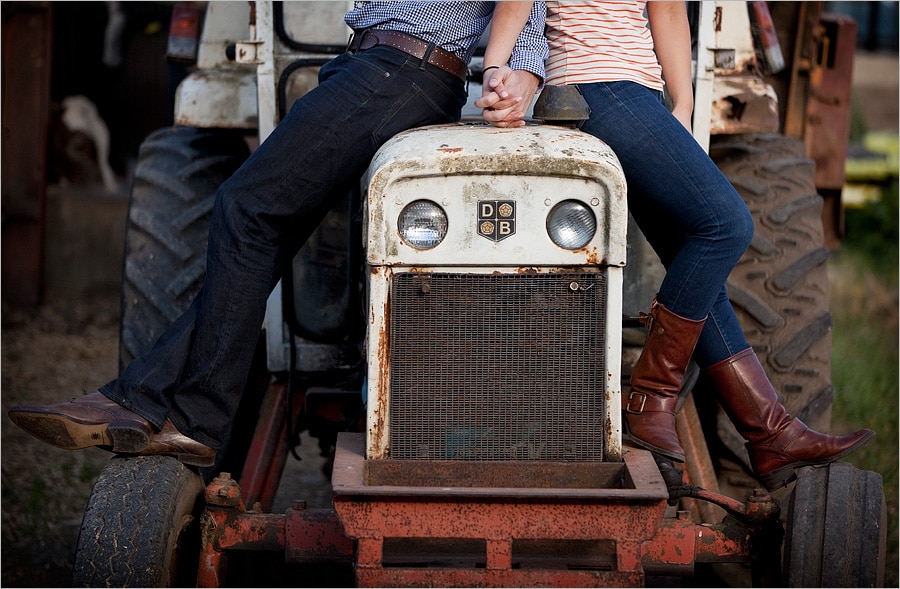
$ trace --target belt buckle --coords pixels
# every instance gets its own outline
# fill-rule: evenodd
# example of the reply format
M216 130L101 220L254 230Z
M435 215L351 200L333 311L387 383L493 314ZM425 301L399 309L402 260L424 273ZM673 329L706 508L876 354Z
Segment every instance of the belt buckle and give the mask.
M380 39L378 38L377 34L371 31L365 31L359 41L358 50L363 51L370 49L376 46L380 43Z

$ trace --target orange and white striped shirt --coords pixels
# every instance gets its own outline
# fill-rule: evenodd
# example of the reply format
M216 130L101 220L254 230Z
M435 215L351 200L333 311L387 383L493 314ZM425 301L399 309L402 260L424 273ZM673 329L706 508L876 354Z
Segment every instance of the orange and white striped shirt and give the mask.
M553 85L622 81L632 81L656 90L663 90L662 72L654 50L645 10L646 0L578 2L563 1L547 1L546 32L549 43L549 57L546 63L546 83Z

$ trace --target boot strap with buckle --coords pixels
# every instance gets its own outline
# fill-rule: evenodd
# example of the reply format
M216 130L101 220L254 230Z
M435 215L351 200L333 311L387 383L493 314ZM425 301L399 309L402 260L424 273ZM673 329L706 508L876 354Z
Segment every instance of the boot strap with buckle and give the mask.
M640 415L646 412L660 412L674 414L678 399L675 397L665 397L649 393L645 393L638 391L632 391L626 396L622 395L622 408L625 413L636 415Z

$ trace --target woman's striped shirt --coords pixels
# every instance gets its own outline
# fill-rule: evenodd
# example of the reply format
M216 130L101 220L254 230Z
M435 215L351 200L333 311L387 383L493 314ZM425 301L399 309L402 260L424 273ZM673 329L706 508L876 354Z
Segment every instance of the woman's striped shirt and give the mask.
M645 11L646 0L628 1L572 2L563 1L547 1L546 33L549 43L549 57L546 63L546 83L555 85L631 80L656 90L663 90L661 68L656 57Z

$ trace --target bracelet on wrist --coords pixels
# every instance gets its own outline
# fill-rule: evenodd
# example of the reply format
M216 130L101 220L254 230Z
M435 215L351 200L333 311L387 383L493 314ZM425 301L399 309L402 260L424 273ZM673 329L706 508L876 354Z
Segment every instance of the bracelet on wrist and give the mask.
M485 67L482 69L482 73L484 73L491 69L499 69L500 67L501 66L494 65L492 66Z

